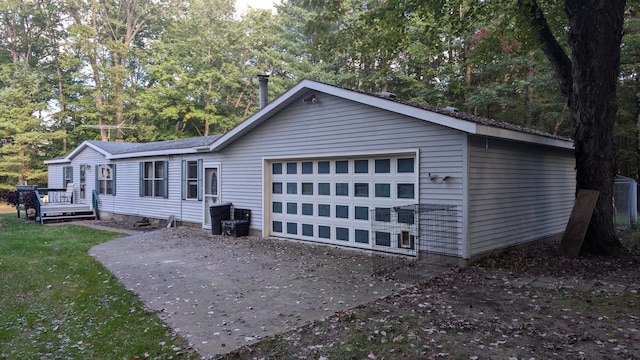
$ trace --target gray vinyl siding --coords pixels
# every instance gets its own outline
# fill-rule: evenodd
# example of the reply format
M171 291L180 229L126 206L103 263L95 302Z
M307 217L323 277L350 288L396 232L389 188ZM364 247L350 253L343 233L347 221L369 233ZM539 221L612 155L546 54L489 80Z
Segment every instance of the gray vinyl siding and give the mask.
M117 165L116 183L117 189L116 196L112 197L113 201L112 212L119 214L162 219L166 219L171 215L175 216L177 220L201 224L203 216L203 202L196 199L182 200L182 160L196 160L205 156L211 156L211 154L198 156L175 156L168 160L166 156L156 157L135 158L114 161ZM168 167L168 197L148 197L140 196L140 163L148 161L167 161Z
M575 190L574 156L572 151L479 137L469 136L469 151L468 228L471 256L478 255L490 251L558 234L564 231L573 206Z
M48 166L47 171L48 179L47 188L63 188L63 170L65 166L68 166L68 164L52 164Z
M419 202L462 206L463 149L466 135L454 130L412 118L360 104L326 94L317 94L318 102L314 104L295 102L224 149L220 155L222 160L221 175L221 200L230 202L239 207L247 207L253 209L251 229L260 230L263 222L263 159L284 158L294 159L328 157L347 159L355 155L394 153L409 150L418 150L420 175L419 182ZM439 174L441 178L448 175L449 180L443 182L430 180L427 173Z

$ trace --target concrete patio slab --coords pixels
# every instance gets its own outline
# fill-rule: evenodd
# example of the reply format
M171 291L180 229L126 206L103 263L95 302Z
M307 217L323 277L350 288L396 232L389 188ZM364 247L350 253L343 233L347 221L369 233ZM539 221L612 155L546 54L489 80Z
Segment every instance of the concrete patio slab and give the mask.
M366 252L306 243L250 237L237 238L214 236L200 229L178 228L138 234L113 240L96 246L90 250L90 255L102 263L129 289L133 291L177 333L185 337L204 359L228 352L266 337L281 333L391 294L406 287L406 284L373 277L371 258ZM433 275L444 270L433 267Z

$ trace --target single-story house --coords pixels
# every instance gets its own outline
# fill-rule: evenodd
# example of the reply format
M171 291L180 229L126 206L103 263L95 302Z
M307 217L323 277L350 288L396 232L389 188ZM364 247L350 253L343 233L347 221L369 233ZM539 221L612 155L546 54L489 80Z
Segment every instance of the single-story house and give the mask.
M252 211L250 228L254 234L405 254L421 251L434 251L467 260L494 250L561 234L564 230L573 206L575 191L575 162L572 142L565 138L448 109L436 108L402 101L390 93L368 94L309 80L304 80L224 135L144 144L85 141L66 157L46 161L49 167L49 187L63 187L67 181L77 183L78 201L86 200L88 191L96 189L100 199L100 212L162 218L173 215L180 221L197 223L210 229L209 205L223 201ZM443 247L432 244L445 238Z

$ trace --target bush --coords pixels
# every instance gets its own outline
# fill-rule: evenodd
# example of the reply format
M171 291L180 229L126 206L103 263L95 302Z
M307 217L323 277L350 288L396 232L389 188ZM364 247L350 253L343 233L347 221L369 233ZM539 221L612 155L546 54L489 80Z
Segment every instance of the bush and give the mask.
M17 206L19 202L19 195L18 191L14 190L10 190L12 191L9 191L5 194L4 199L7 203L13 206Z
M23 199L25 207L25 209L37 209L39 200L35 192L33 191L28 191L30 192L25 192L23 195Z

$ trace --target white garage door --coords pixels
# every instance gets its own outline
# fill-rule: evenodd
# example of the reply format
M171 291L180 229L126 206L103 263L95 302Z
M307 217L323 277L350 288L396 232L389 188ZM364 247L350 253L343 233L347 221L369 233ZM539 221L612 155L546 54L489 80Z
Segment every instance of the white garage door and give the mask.
M392 207L418 203L418 171L415 153L401 155L319 159L287 160L272 160L269 164L270 235L274 236L363 248L371 248L374 243L385 245L394 246L389 239L372 236L370 218L373 210L384 217L385 210Z

